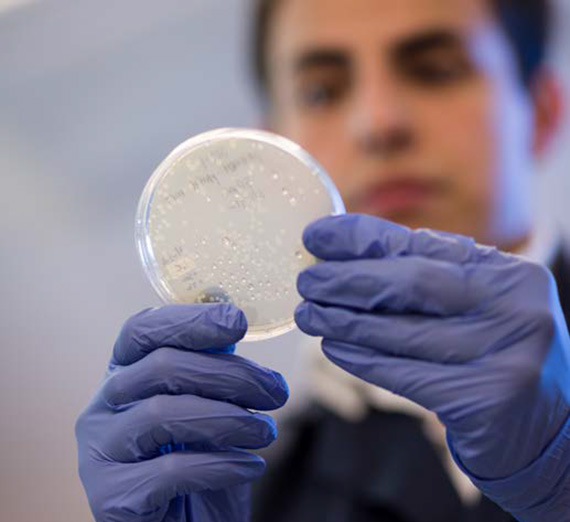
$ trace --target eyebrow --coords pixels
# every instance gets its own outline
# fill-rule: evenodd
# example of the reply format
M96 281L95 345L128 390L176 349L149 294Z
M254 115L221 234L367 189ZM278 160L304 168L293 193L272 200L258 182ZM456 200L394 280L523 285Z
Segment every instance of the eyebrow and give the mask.
M447 29L434 29L423 32L405 38L394 46L393 54L398 58L409 58L414 56L420 54L436 50L444 50L448 49L453 50L461 49L463 46L463 40L458 34Z
M347 68L350 64L350 60L347 52L341 49L329 48L325 48L321 49L315 49L302 53L295 61L293 65L294 72L303 72L311 69L324 68L322 67Z
M458 49L463 47L462 40L457 34L446 28L439 29L435 28L405 37L392 45L393 49L392 54L399 59L407 59L419 54L442 49ZM327 48L311 49L299 55L293 63L293 70L298 74L312 69L327 68L349 68L351 60L348 52L341 48Z

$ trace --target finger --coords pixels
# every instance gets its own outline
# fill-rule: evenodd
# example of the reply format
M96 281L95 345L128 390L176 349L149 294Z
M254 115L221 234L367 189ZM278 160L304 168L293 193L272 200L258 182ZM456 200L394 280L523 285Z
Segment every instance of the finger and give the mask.
M186 350L220 349L237 342L245 335L247 328L246 318L242 311L230 304L170 305L155 309L147 309L132 317L125 323L114 346L112 364L127 365L139 360L158 348L166 346Z
M201 352L186 352L171 348L162 348L151 353L144 358L128 366L120 367L109 373L101 389L102 398L104 402L113 408L157 395L194 395L235 404L247 408L259 410L272 410L283 406L287 400L289 393L287 384L281 374L261 366L252 361L233 354L213 354Z
M92 501L96 519L107 520L108 510L121 516L125 514L143 517L155 512L166 512L169 502L177 497L204 491L217 491L248 483L261 477L265 468L265 463L261 457L243 452L228 451L224 452L178 452L169 454L150 460L132 464L116 464L109 467L108 473L112 475L117 494L112 502L106 501L105 491L101 491L101 500L98 500L97 489L103 489L103 485L107 481L99 479L99 483L90 488L94 497Z
M477 272L472 265L460 265L442 261L413 256L408 257L377 259L367 259L339 262L330 261L316 264L301 273L297 282L298 291L305 299L328 305L344 306L368 311L381 310L388 310L395 313L412 312L443 316L465 314L477 308L484 297L485 286L472 283Z
M275 440L277 432L274 421L269 416L259 413L255 413L231 404L189 395L175 396L159 395L140 402L125 411L113 415L101 441L101 450L107 459L120 462L135 462L160 456L162 447L172 444L183 444L216 449L226 449L232 447L251 449L265 447Z
M422 256L454 263L464 263L477 260L500 258L500 254L495 249L476 245L473 239L461 236L424 229L414 231L408 228L374 216L355 214L327 217L316 221L304 229L303 240L306 248L317 257L324 260L336 261L367 258L379 258L401 256Z
M504 346L494 342L489 332L498 333L487 327L484 319L476 320L468 320L453 317L444 319L412 315L397 315L373 314L335 307L324 307L315 303L303 302L297 308L295 315L296 323L303 332L329 340L356 344L374 350L380 354L443 364L451 364L467 362L478 358L491 351L499 351Z
M465 398L471 388L475 394L477 386L482 386L480 372L470 370L469 366L459 365L445 365L423 360L416 360L390 356L360 345L335 341L324 340L322 346L324 354L335 364L355 376L404 397L436 413L446 420L452 422L465 413Z

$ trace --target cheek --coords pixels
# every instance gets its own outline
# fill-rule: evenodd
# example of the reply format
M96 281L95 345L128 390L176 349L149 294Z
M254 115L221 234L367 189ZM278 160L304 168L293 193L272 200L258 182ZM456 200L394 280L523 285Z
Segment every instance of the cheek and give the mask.
M497 167L497 146L499 129L496 123L495 105L492 89L485 85L479 85L457 98L449 97L441 101L440 112L433 115L429 133L425 140L430 143L428 150L441 153L440 158L432 158L435 162L443 160L447 162L442 167L452 186L461 199L469 200L474 205L489 206L492 198Z
M310 153L323 167L337 187L343 199L349 198L353 189L351 187L357 183L356 176L353 175L354 165L354 152L351 141L347 133L346 123L342 111L335 111L320 117L309 117L292 110L284 117L279 119L279 125L274 126L275 131L294 141Z

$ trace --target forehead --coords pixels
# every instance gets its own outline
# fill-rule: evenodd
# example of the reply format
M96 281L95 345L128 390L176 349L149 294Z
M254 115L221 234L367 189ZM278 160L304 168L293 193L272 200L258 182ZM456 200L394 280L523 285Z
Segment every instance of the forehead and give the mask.
M494 22L489 0L279 0L279 5L272 22L270 46L274 52L281 54L301 51L306 47L327 45L353 47L361 45L381 47L414 33L436 28L451 31L467 38Z

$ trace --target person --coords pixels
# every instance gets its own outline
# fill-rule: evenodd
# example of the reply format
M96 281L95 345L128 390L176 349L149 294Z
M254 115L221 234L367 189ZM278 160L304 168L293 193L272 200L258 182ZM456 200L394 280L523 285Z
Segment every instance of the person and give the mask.
M570 288L564 253L535 234L532 201L533 160L544 152L555 133L561 110L557 82L543 64L548 5L539 0L262 0L257 19L257 64L265 95L268 127L300 143L324 165L341 192L350 214L316 221L304 232L305 247L322 261L299 275L298 288L303 300L294 314L300 330L322 339L322 349L330 363L355 377L347 387L367 391L383 388L434 413L445 428L448 451L457 466L490 500L463 507L417 417L380 409L371 398L365 417L352 422L324 404L313 406L293 423L295 432L261 486L254 515L259 520L302 522L306 520L420 522L462 520L495 521L511 519L496 504L523 522L570 521L570 339L562 310L569 314ZM264 411L276 410L286 402L289 389L281 375L233 353L247 326L243 312L228 304L212 305L176 305L143 311L127 321L119 334L104 382L76 423L79 470L96 521L244 521L250 519L250 485L264 475L265 463L255 450L269 446L276 438L275 422ZM559 291L545 263L556 273Z

